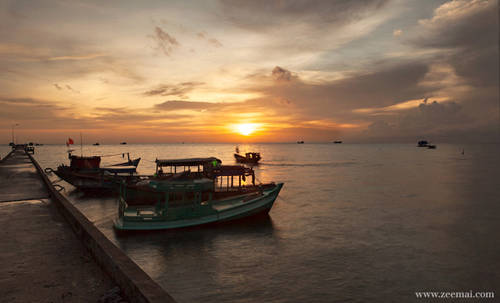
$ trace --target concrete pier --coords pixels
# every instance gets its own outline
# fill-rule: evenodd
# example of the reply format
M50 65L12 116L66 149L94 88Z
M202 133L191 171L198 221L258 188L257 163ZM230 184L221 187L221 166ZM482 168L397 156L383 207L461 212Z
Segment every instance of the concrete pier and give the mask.
M18 149L0 162L0 236L3 240L0 249L0 288L0 298L12 302L95 302L99 299L103 302L121 302L123 296L128 302L175 303L175 300L100 231L69 201L55 188L35 159L23 149Z
M0 297L2 302L96 302L115 285L111 278L101 269L75 235L70 227L61 215L50 198L48 192L33 163L23 150L16 150L0 164Z

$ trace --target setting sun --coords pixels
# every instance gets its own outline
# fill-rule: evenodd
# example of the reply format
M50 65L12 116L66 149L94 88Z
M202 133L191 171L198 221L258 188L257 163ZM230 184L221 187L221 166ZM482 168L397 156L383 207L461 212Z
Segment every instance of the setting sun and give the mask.
M242 135L247 136L248 136L257 130L258 126L258 124L252 123L246 123L244 124L236 124L235 127L236 131Z

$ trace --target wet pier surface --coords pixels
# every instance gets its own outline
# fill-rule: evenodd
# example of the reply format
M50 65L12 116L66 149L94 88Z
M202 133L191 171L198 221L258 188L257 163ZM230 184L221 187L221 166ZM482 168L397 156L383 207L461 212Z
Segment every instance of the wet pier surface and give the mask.
M23 150L17 150L0 164L0 237L2 241L0 247L0 301L5 302L96 302L114 286L110 278L103 272L73 233L70 227L60 214L51 200L34 166Z

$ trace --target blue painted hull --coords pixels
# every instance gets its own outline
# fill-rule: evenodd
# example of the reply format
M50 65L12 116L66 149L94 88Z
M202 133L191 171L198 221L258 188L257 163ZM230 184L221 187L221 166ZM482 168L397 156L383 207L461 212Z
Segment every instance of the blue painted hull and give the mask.
M215 210L210 214L194 218L177 220L128 221L125 216L117 218L114 222L114 227L118 230L155 230L181 228L219 222L224 222L246 218L252 216L268 213L272 207L284 183L278 183L274 188L264 191L262 195L254 198L247 201L234 199L229 199L233 204L229 206L223 206L223 201L214 201L212 208ZM223 200L228 202L228 199Z

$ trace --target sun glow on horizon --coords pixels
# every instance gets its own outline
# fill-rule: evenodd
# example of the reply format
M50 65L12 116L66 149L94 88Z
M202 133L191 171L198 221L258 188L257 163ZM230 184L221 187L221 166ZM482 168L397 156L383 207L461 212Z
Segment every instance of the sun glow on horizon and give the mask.
M238 124L234 125L234 127L235 131L242 135L247 136L248 136L255 132L259 126L258 124L254 123L245 123L241 124Z

